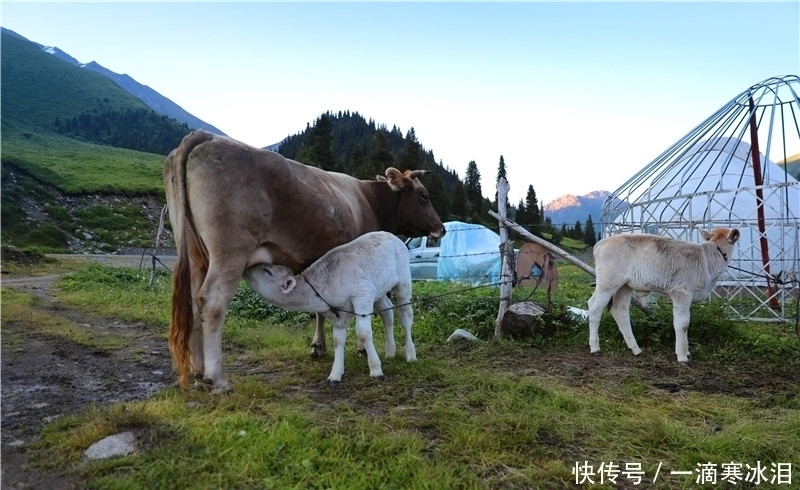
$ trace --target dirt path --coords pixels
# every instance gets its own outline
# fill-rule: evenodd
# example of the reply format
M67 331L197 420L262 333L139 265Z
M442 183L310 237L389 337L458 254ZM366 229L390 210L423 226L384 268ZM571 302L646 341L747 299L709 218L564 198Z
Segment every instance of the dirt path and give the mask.
M36 299L38 307L50 314L75 323L93 334L123 339L125 346L115 349L98 349L79 344L65 338L28 330L12 321L2 325L2 377L2 488L20 489L25 488L77 488L78 482L56 475L44 474L28 466L24 448L36 439L44 425L62 416L76 413L91 404L105 404L148 397L175 380L163 330L106 318L89 318L86 314L61 305L54 296L55 282L59 275L2 279L2 287L29 293ZM141 258L137 256L97 256L94 260L107 264L138 267Z

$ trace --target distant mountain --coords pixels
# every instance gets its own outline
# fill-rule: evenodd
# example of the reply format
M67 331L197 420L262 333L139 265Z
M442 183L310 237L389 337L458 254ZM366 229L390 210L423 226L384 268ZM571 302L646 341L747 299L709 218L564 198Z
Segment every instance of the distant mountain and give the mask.
M102 75L114 82L124 90L141 101L156 113L186 124L193 129L201 128L217 134L225 135L222 131L208 123L192 115L170 100L149 87L141 84L129 76L118 74L93 61L87 64L83 64L57 47L48 47L28 40L22 36L3 27L3 32L10 34L18 38L31 42L42 50L61 60L71 64Z
M573 227L576 222L585 223L590 215L594 224L599 223L602 206L605 201L611 194L609 191L601 190L592 192L583 196L566 195L558 198L543 206L543 213L545 218L550 218L554 227L559 228L563 223L569 227Z

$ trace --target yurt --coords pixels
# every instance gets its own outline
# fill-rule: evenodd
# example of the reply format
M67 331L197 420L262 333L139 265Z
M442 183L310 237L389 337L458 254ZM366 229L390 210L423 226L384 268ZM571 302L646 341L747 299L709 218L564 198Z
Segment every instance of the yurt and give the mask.
M678 141L609 196L601 211L600 226L604 236L622 233L649 233L697 242L703 241L697 228L711 229L719 227L738 228L742 233L728 268L721 278L713 295L726 298L735 316L754 320L784 321L797 316L800 269L800 184L796 161L800 151L800 77L792 75L768 79L747 89Z

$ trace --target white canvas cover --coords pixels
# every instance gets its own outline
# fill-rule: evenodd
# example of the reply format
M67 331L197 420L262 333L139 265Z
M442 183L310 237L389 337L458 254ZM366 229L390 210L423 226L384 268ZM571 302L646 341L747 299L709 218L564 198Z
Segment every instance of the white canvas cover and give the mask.
M499 247L500 243L500 235L482 225L455 221L444 223L446 233L441 241L441 248L437 271L437 279L468 283L474 285L499 283L501 272L501 264Z
M700 141L687 150L683 156L652 178L649 188L615 221L641 225L637 231L670 236L698 242L702 240L693 225L711 229L719 226L738 227L741 233L729 271L731 275L738 277L762 274L762 244L769 258L771 274L791 272L798 259L798 234L800 230L800 184L782 168L771 162L762 154L760 158L763 180L763 212L766 243L762 243L758 225L757 195L750 144L735 138L723 137Z

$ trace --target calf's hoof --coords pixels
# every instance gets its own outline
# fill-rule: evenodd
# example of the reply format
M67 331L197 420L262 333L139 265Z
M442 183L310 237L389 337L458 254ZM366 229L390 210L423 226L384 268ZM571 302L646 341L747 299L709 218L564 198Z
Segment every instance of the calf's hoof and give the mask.
M320 358L325 357L327 353L326 346L318 343L314 343L311 345L312 349L310 354L312 358Z
M385 381L385 377L382 373L381 375L373 376L372 378L377 381Z
M634 356L637 356L641 354L642 352L642 351L639 347L632 349L631 350Z
M338 380L328 380L328 383L330 387L337 387L340 383L342 381Z
M591 356L592 355L596 357L602 357L602 353L599 349L598 351L591 352Z

